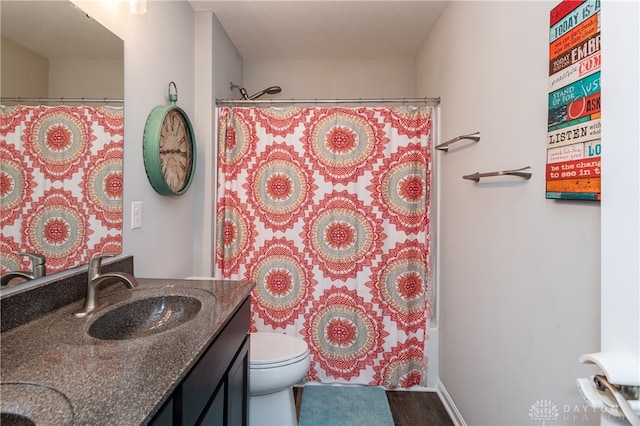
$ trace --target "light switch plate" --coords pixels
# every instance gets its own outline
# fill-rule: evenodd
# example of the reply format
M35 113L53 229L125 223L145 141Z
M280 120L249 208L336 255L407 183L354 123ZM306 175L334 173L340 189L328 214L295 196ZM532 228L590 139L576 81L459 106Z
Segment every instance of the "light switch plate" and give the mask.
M132 201L131 206L131 229L137 229L142 227L142 201Z

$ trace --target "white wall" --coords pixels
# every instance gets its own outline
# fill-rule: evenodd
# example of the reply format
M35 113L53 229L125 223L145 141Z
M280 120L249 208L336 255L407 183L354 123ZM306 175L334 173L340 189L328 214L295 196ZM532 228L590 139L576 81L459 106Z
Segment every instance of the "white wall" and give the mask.
M16 43L10 39L2 37L0 42L1 46L0 65L0 70L2 85L0 88L0 95L7 97L48 97L49 83L48 79L49 71L49 60L42 56Z
M229 97L228 80L241 80L242 59L213 14L195 13L187 1L149 1L146 15L130 15L126 2L120 4L73 0L92 16L125 41L125 167L123 255L134 255L136 276L144 277L181 278L193 275L210 275L213 263L211 226L213 199L214 157L215 132L213 117L216 97ZM155 105L168 105L167 94L169 81L175 81L178 91L178 105L189 114L195 131L198 151L196 174L191 188L182 197L167 197L156 194L148 182L142 156L142 143L145 121ZM143 227L135 230L130 229L130 205L133 200L143 200Z
M178 90L178 105L194 119L194 14L190 5L183 1L152 1L148 3L148 12L143 15L132 15L127 12L128 4L85 1L73 1L125 41L125 130L123 255L134 255L136 275L142 277L156 277L181 278L192 274L193 244L192 240L193 228L192 211L196 200L200 195L191 189L182 197L167 197L158 195L149 184L145 171L142 155L142 144L144 128L147 117L155 106L168 104L167 96L169 82L174 81ZM130 205L133 200L141 200L143 204L143 228L130 230Z
M602 14L602 44L603 74L602 121L604 146L607 151L603 154L603 171L613 170L618 173L604 173L602 181L603 190L602 221L602 351L621 351L635 356L636 380L640 356L640 173L640 121L639 83L640 73L640 4L634 0L626 2L605 3Z
M415 92L415 63L413 59L396 59L364 60L246 60L244 64L244 86L250 95L273 85L281 86L283 92L271 98L292 99L312 99L404 97L413 97ZM240 98L236 90L234 98Z
M2 73L2 96L11 97L57 98L61 97L70 98L110 98L121 99L124 94L124 61L119 59L99 60L59 59L48 59L22 46L3 36L0 62Z
M549 12L558 2L451 2L421 49L418 60L417 95L436 93L442 97L441 132L443 140L480 130L481 142L439 154L440 184L440 379L468 425L535 424L528 411L537 400L548 400L557 406L560 416L558 424L586 424L599 418L591 411L580 408L579 419L565 418L564 407L583 407L574 379L587 375L588 368L577 363L579 355L599 349L600 301L600 205L596 202L546 200L545 195ZM479 184L460 178L466 174L518 168L531 165L533 172L531 180L501 178Z
M196 12L196 37L195 41L196 57L196 68L195 81L197 89L196 94L196 132L198 136L198 165L192 191L201 195L196 198L193 213L194 219L193 236L194 250L192 274L196 276L213 276L215 251L215 227L213 219L215 215L215 192L217 177L215 166L216 162L217 127L215 121L215 98L232 98L230 82L242 84L242 58L217 19L211 12Z
M83 98L105 98L122 99L124 95L124 60L114 59L92 60L69 59L71 60L49 60L49 97Z

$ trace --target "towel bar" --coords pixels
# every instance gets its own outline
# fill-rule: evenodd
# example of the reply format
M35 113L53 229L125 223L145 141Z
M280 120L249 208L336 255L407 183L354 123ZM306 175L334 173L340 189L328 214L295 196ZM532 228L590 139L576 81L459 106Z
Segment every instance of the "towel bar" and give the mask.
M458 141L466 139L472 140L476 142L479 142L480 138L480 132L474 132L476 133L465 135L459 136L449 140L436 146L435 149L440 150L446 152L448 152L449 146L451 144Z
M508 175L509 176L517 176L527 180L531 178L532 175L530 165L519 169L502 171L479 173L477 172L473 174L463 176L463 179L472 180L478 183L481 178L489 177L502 176Z

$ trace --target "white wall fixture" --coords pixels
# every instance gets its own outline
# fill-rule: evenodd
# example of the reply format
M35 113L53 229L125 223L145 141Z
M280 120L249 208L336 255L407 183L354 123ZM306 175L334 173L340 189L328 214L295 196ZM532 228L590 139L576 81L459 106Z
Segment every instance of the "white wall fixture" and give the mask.
M600 352L582 355L579 361L586 364L596 364L604 373L592 376L588 379L584 378L577 379L578 387L584 399L588 402L590 406L616 417L628 420L631 425L640 426L640 401L638 401L638 387L640 387L640 360L627 353L619 352Z
M142 227L142 201L132 201L131 206L131 229L137 229Z
M481 173L477 172L473 174L465 175L464 174L463 179L479 182L481 178L493 177L502 176L515 176L520 177L526 180L530 179L532 175L531 168L530 166L526 166L519 169L509 170L490 172Z
M450 143L451 144L457 142L461 140L471 140L475 142L480 142L480 133L479 131L472 134L464 135L459 136L451 139L436 146L435 147L436 150L440 150L448 153Z

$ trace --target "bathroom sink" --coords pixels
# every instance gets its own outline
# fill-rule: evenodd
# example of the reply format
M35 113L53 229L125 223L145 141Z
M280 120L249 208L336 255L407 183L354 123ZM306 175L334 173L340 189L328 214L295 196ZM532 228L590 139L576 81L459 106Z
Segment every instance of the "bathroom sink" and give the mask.
M19 414L2 412L0 415L0 424L7 426L11 425L16 426L32 426L30 425L36 426L36 423L29 418L25 416Z
M180 295L158 295L134 300L117 306L99 315L89 326L87 332L92 337L103 340L127 340L150 336L172 329L195 318L202 308L200 300L195 297Z
M41 426L58 425L73 425L73 408L66 396L55 389L43 384L20 382L2 382L0 386L2 397L0 401L0 424L8 426L37 425Z

